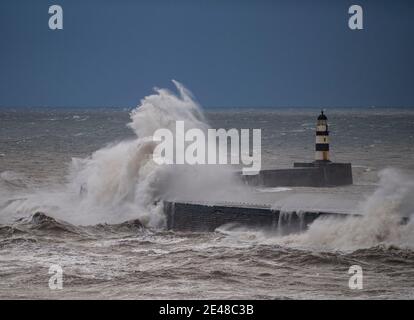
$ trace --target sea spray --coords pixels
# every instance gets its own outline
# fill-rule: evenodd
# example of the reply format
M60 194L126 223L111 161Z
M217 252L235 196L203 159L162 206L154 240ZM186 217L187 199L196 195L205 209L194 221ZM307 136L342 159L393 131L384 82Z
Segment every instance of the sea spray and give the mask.
M378 187L374 192L361 202L356 210L361 216L324 216L319 218L305 227L305 212L297 209L297 205L293 206L293 199L297 199L298 203L309 199L301 194L290 196L282 207L280 201L272 208L280 211L277 227L271 230L254 229L242 226L225 225L216 230L224 233L236 244L240 242L244 243L247 234L250 242L258 244L284 246L315 251L351 251L379 246L388 247L396 247L404 249L414 249L414 197L414 177L412 173L407 172L392 168L388 168L379 172L379 180ZM297 216L299 227L293 234L289 228L289 220ZM320 194L318 198L312 197L319 201L324 198Z
M165 128L175 132L176 121L180 120L185 121L186 128L195 128L206 129L209 127L206 121L201 108L198 103L194 100L191 92L178 82L172 80L178 91L179 95L176 95L166 89L155 89L156 93L148 96L141 100L140 105L130 113L131 121L128 125L135 133L139 138L147 137L151 137L156 130L160 128Z
M414 224L412 220L414 213L414 203L413 199L414 189L414 178L411 174L395 169L388 168L383 170L379 173L379 186L375 192L359 205L362 216L345 218L324 217L313 222L305 233L298 235L290 235L278 240L283 243L319 249L350 250L361 248L367 248L382 244L398 246L404 248L414 248ZM407 223L403 223L405 219L409 219Z
M76 224L94 224L103 222L116 223L138 218L148 227L163 227L165 223L161 199L206 200L215 201L226 200L230 195L236 200L245 199L245 186L241 185L235 174L227 166L189 165L168 166L155 164L152 157L155 146L152 136L158 128L166 128L174 131L176 121L184 121L186 129L197 128L205 131L209 128L200 107L188 90L178 82L173 81L178 91L177 95L165 89L156 89L155 93L142 99L139 106L130 113L131 121L128 125L136 134L136 138L108 145L84 159L74 158L70 167L70 172L67 178L68 183L41 188L24 190L19 196L1 209L1 219L30 215L37 211L41 211L51 216Z

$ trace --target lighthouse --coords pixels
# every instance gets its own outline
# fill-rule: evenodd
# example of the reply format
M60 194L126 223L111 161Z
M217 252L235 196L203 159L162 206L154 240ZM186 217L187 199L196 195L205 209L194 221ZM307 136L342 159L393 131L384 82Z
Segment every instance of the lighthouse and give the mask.
M258 185L268 187L282 187L286 186L303 187L329 187L349 185L353 184L352 167L351 163L345 163L331 162L329 158L329 137L328 120L322 109L317 119L315 139L315 160L311 162L294 162L292 169L270 169L262 170L256 175L243 176L244 181L248 184L253 185Z
M329 134L327 121L328 120L322 109L321 113L317 119L316 134L315 151L315 162L330 162L329 157Z

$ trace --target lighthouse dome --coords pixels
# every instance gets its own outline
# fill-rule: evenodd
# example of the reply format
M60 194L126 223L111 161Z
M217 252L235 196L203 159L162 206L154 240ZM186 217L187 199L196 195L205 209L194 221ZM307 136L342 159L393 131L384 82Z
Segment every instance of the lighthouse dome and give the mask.
M327 118L322 110L320 115L319 115L317 120L327 120Z

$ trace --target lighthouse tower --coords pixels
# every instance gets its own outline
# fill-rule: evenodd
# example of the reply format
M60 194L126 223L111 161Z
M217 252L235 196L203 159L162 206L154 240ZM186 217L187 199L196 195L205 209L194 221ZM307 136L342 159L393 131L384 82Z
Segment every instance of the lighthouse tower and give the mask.
M316 133L315 154L315 162L330 162L329 157L329 133L328 129L327 118L322 110L317 119Z

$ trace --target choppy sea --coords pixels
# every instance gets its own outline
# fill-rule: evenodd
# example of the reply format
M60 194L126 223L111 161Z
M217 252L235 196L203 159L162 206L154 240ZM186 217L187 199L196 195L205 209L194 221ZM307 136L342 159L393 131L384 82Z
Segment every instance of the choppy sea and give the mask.
M177 97L167 92L159 92L143 101L138 113L126 108L0 108L0 298L35 299L39 298L168 299L343 299L414 299L414 223L400 224L400 215L409 216L414 213L414 109L405 108L325 108L331 131L331 156L334 161L353 163L354 185L340 188L247 188L225 180L226 175L202 172L187 176L187 172L172 173L156 167L147 160L152 148L142 139L155 128L170 125L172 120L184 120L194 126L201 124L216 128L262 128L262 168L288 168L296 161L313 161L315 119L321 110L317 108L214 108L201 111L184 97ZM189 233L169 231L164 228L162 209L154 204L154 199L165 196L190 198L194 200L246 200L245 192L250 202L274 202L288 209L331 206L343 210L358 210L365 215L360 219L350 218L343 221L332 219L315 221L305 233L281 236L260 230L224 226L211 233ZM56 264L63 269L63 289L54 291L49 288L49 267ZM351 265L359 265L363 271L363 289L350 289L348 272ZM79 191L86 183L88 195Z

